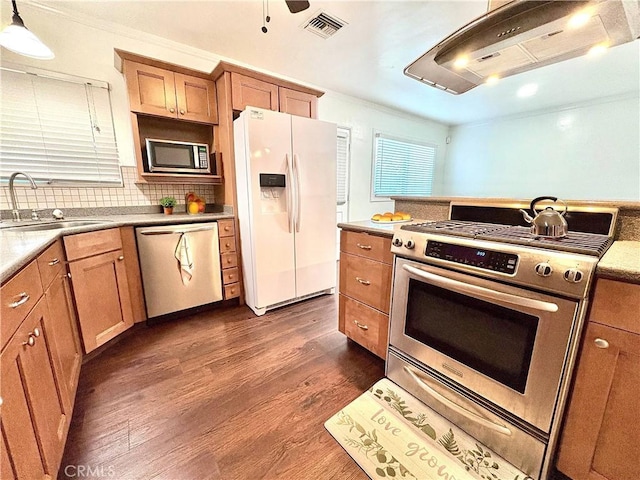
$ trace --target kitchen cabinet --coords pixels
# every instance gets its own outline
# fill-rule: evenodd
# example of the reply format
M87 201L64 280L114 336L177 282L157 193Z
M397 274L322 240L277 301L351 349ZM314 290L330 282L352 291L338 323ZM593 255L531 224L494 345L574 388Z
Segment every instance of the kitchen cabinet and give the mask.
M84 351L89 353L134 325L133 314L120 229L114 228L105 230L74 235L64 237L65 248L69 264L69 269Z
M353 340L382 358L386 358L388 340L390 299L393 255L391 253L391 238L379 236L367 233L342 230L340 239L339 330Z
M236 246L235 227L235 223L234 219L218 220L218 225L219 243L221 259L221 270L223 290L223 296L225 300L240 297L240 276Z
M640 389L640 324L637 319L640 308L640 285L600 278L596 282L581 349L578 359L573 388L570 396L559 446L556 466L560 471L574 480L635 480L640 478L640 442L638 442L637 423L640 416L640 401L637 393Z
M215 92L215 84L212 80L169 70L128 60L124 60L123 68L128 90L131 111L144 114L155 115L189 121L213 124L217 123L217 104Z
M231 76L232 110L243 111L247 106L251 106L311 118L317 118L317 95L281 86L275 83L232 71Z
M9 339L5 340L0 358L0 411L2 423L1 462L1 478L56 478L63 452L68 431L80 362L77 340L73 338L75 331L68 296L60 304L59 285L64 273L64 259L60 242L56 242L5 284L2 288L2 299L14 299L14 287L27 285L26 295L20 295L20 299L2 303L12 309L14 318L19 318L18 326ZM30 300L19 303L28 296Z

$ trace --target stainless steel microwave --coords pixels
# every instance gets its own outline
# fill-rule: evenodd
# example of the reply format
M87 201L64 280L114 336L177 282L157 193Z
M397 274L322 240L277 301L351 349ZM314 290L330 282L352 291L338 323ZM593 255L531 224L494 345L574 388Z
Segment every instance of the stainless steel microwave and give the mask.
M211 173L209 158L209 148L207 144L184 142L156 139L146 138L146 148L148 167L149 172L160 173L206 174Z

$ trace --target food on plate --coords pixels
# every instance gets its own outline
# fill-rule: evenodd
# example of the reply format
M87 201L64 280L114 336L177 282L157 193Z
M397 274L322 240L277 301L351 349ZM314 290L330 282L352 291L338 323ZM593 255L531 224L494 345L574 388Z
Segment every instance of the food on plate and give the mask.
M398 211L394 213L388 212L382 213L378 213L374 214L371 218L372 221L381 222L390 222L409 221L412 219L410 214L403 212Z

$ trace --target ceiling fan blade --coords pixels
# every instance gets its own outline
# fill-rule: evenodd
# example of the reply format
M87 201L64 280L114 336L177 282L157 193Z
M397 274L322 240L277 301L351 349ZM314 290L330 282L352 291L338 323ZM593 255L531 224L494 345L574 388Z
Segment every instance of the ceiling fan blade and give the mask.
M291 13L297 13L307 9L310 5L309 1L305 0L285 0L286 3Z

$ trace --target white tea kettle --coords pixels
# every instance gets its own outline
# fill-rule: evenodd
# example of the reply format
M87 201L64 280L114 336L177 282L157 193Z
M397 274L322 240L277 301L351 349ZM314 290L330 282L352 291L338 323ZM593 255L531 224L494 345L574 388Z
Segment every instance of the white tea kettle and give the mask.
M536 197L531 201L530 208L535 218L532 218L524 209L520 209L526 222L531 224L531 233L536 236L550 238L561 238L566 236L568 232L568 225L564 217L567 212L567 205L563 200L559 200L564 206L564 210L561 214L551 206L548 206L540 212L536 212L535 205L542 200L551 200L555 202L559 201L556 197L548 196Z

